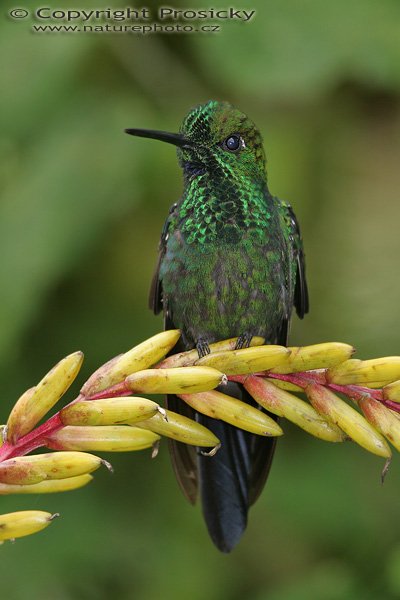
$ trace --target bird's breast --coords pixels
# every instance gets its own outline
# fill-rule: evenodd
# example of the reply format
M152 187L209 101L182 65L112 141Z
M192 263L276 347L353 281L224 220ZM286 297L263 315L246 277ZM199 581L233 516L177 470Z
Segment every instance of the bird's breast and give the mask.
M257 335L265 335L267 315L270 315L270 325L282 318L284 312L285 278L285 268L281 250L260 244L256 236L253 241L250 235L236 235L236 227L232 236L228 235L229 227L228 222L226 235L216 240L201 243L188 243L181 231L176 231L168 240L165 254L160 270L165 304L176 326L182 329L192 346L200 337L210 341L240 335L247 332Z

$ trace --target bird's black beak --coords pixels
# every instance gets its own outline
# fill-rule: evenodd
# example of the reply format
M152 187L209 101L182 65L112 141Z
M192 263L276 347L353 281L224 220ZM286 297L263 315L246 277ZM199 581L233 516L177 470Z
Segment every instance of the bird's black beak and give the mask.
M170 143L182 148L187 148L192 147L193 143L180 134L171 133L162 131L141 129L124 129L125 133L136 136L154 139Z

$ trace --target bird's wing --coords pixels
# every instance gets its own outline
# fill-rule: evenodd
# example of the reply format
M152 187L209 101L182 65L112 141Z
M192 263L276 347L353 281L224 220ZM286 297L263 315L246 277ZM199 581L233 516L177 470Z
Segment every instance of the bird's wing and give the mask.
M162 282L160 278L160 267L166 251L166 245L168 238L168 234L170 223L176 209L177 205L175 202L171 207L168 215L163 227L159 244L159 249L158 258L151 284L149 295L149 308L153 311L155 315L159 314L163 307L162 286Z
M292 208L289 204L283 203L278 201L283 210L283 216L286 227L289 229L289 237L290 249L296 264L296 274L293 300L293 304L299 317L302 319L309 309L309 305L307 284L305 274L305 259L302 240L298 222ZM251 505L256 501L264 486L268 476L274 452L276 442L276 438L263 438L259 436L250 437L249 452L252 457L252 470L250 476L249 501ZM287 346L290 315L288 318L283 320L274 340L268 340L268 343L275 343ZM269 414L272 418L276 419L275 415Z
M186 498L193 504L197 501L197 470L196 451L194 447L173 440L169 440L169 448L172 464L176 478ZM149 296L149 307L157 316L164 307L164 320L165 330L176 328L169 310L163 304L163 300L162 281L160 277L160 267L166 251L166 246L169 233L169 227L177 206L175 203L171 208L164 224L159 245L159 251L158 260L152 280ZM168 395L166 399L166 404L168 409L195 420L195 411L174 395ZM179 343L174 347L173 352L179 352L187 349L182 346Z
M172 466L178 483L183 493L191 504L195 504L197 499L198 491L198 469L197 464L196 447L169 439L168 444ZM196 415L195 411L175 395L167 395L166 400L166 405L168 409L184 416L194 421L196 420ZM176 329L171 316L166 313L164 321L165 329ZM186 350L179 340L178 344L174 347L173 352L180 352Z
M305 271L305 257L302 238L301 235L299 225L292 207L286 203L285 208L286 217L290 233L290 240L296 262L296 278L294 294L294 305L299 318L303 318L309 311L309 301L308 290Z
M264 437L256 435L251 435L247 437L248 443L248 453L251 458L251 471L249 475L249 486L248 499L249 506L255 503L264 488L271 466L277 440L277 437ZM282 329L278 334L276 340L272 340L268 343L273 343L287 345L288 322L282 323ZM246 402L260 408L257 404L250 395L246 393ZM267 413L274 420L279 421L278 417L267 411L260 409Z
M169 439L168 442L171 462L175 475L177 481L184 495L191 504L195 504L197 499L198 491L198 472L196 451L196 447ZM167 408L172 411L187 417L192 420L196 420L195 411L192 409L176 396L172 395L168 395L166 401Z

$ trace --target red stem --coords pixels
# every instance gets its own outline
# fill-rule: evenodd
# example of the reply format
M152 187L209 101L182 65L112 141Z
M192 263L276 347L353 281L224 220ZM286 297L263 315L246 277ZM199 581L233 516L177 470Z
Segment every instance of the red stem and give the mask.
M0 462L17 456L23 456L36 449L39 447L44 446L46 438L64 426L61 420L60 411L44 423L29 433L19 439L17 443L14 445L6 441L0 448Z
M342 394L350 398L355 401L357 401L366 396L368 396L380 402L388 408L400 414L400 404L383 398L382 389L373 389L361 386L353 385L341 385L330 383L326 380L326 370L317 370L315 371L308 371L292 374L279 374L266 371L261 373L256 373L257 376L270 378L288 382L298 386L304 389L311 383L318 383L334 391ZM244 382L246 376L228 376L229 381L236 381L240 383Z
M64 427L61 417L62 409L42 424L30 432L19 439L15 445L7 441L0 447L0 462L12 458L25 455L40 447L47 445L47 439L58 430ZM97 399L124 396L128 395L133 392L126 389L126 385L122 382L89 397L85 397L81 394L75 399L65 406L70 406L75 403L82 400L89 401Z

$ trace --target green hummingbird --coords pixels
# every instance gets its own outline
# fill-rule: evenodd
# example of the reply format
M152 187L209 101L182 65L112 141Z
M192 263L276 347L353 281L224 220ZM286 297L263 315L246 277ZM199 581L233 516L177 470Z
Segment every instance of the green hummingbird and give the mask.
M180 351L197 348L200 357L208 354L210 342L238 336L237 348L248 347L253 336L263 336L267 344L286 344L293 305L301 319L308 311L308 298L303 247L297 220L290 205L271 195L267 185L265 156L260 132L247 116L227 102L209 101L192 109L185 118L178 133L137 129L125 129L128 134L161 140L175 145L184 180L182 197L171 208L163 229L159 249L159 257L150 292L150 305L156 314L163 310L166 329L179 328L182 332ZM275 439L256 436L219 421L194 412L175 396L167 396L168 408L195 419L213 431L221 442L221 447L214 457L206 456L200 450L174 441L170 442L171 457L177 480L189 501L195 503L199 490L205 520L212 540L221 551L228 552L236 545L246 527L249 507L258 498L268 475L275 447ZM253 404L251 397L236 383L229 383L224 392Z

